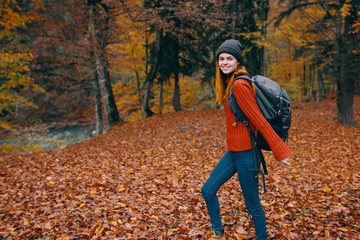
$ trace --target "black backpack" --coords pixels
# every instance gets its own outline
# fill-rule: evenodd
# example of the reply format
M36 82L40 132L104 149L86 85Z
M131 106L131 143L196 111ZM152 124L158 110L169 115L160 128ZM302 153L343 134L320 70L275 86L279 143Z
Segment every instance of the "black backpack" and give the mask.
M251 141L253 150L255 155L255 170L260 171L263 176L263 173L260 168L260 163L262 163L265 174L267 174L267 171L265 163L261 150L271 151L270 147L260 132L254 133L247 123L247 118L246 116L238 105L232 90L232 86L235 81L239 79L244 79L255 85L256 101L258 106L264 117L283 141L288 140L288 134L291 124L291 100L286 92L279 84L268 78L263 76L257 75L251 78L246 75L240 75L235 78L231 84L229 98L228 97L230 109L236 118L234 125L240 122L245 124L253 140ZM264 192L266 190L264 184ZM254 146L254 140L256 144Z

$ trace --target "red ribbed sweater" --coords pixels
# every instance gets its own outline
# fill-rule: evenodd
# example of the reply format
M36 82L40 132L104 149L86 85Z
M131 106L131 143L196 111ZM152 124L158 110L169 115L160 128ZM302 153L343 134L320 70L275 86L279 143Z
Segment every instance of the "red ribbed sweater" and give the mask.
M269 144L270 147L276 160L283 160L291 155L291 151L272 128L263 116L257 105L255 94L249 82L245 80L237 80L233 85L233 92L238 104L248 118L251 126L254 126L264 137ZM224 106L226 117L226 125L227 127L226 138L229 151L242 151L251 149L250 135L245 125L239 122L236 127L232 125L236 119L229 108L228 99L227 99Z

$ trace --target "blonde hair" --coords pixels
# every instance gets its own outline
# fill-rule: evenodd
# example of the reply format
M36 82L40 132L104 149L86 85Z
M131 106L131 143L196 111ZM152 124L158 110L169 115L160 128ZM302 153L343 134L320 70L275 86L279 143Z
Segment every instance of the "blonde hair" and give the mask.
M233 73L229 78L229 80L227 85L226 87L225 81L228 79L225 79L227 76L221 73L218 62L216 62L216 77L215 81L216 95L216 102L218 105L222 105L228 97L230 92L230 87L233 80L235 76L242 75L249 75L245 67L240 65L239 64Z

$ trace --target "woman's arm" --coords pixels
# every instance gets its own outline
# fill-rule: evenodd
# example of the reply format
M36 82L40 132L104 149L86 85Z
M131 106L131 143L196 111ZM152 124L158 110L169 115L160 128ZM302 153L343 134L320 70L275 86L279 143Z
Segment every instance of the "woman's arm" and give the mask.
M245 114L249 120L264 137L268 143L274 155L275 159L280 161L286 159L291 155L291 151L272 128L271 126L263 116L256 102L255 94L249 82L245 80L237 80L233 85L233 91L238 104L241 109Z

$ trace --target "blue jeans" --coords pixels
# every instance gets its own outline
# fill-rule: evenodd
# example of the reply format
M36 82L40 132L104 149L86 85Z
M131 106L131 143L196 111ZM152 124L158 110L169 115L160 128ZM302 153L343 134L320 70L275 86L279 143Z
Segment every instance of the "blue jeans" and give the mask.
M254 171L254 163L252 150L248 150L246 151L234 152L228 151L219 162L203 186L201 192L206 203L212 226L213 231L217 233L223 232L220 213L219 203L216 194L221 186L226 182L237 172L246 207L252 217L255 229L257 239L260 240L267 239L265 214L260 202L259 195L259 188L258 177L256 177L258 173Z

